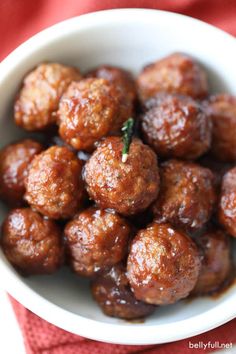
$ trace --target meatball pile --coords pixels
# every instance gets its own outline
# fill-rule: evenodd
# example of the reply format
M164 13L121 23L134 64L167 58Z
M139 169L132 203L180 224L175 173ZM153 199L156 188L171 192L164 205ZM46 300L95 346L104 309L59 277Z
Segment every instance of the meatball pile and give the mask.
M9 144L0 150L0 198L10 209L3 223L0 242L3 251L10 264L24 276L55 273L62 265L69 267L76 276L78 283L81 276L91 278L91 289L94 299L106 315L130 320L139 319L152 314L158 307L175 303L190 296L207 295L220 290L229 282L233 274L232 241L236 233L236 97L223 93L212 95L209 92L207 75L202 66L187 54L175 53L146 66L135 80L127 70L109 65L102 65L83 74L76 68L56 63L42 63L26 75L15 101L14 110L15 123L21 128L29 132L37 132L39 141L32 137Z

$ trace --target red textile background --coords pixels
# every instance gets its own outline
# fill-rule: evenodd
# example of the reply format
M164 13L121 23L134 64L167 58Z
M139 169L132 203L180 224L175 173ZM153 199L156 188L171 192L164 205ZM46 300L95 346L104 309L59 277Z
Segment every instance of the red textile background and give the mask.
M34 34L43 29L62 20L75 16L86 13L99 10L115 8L148 8L172 11L195 17L215 25L235 35L236 35L236 0L65 0L0 0L0 61L10 52L21 43Z
M106 9L117 8L147 8L167 10L184 14L195 17L215 25L236 36L236 0L112 0L65 0L0 0L0 61L17 46L31 36L41 30L64 19L89 12ZM188 349L189 340L156 346L129 346L105 344L85 339L81 337L73 335L54 326L41 319L29 311L12 299L13 306L21 327L25 342L27 354L117 354L140 353L153 354L196 353L201 354L209 352L209 350L197 349ZM197 343L202 340L205 343L219 341L222 343L236 343L236 319L227 324L205 334L189 339L193 343Z
M184 340L167 344L143 346L129 346L103 343L86 339L72 334L56 327L43 320L28 310L26 309L15 300L11 298L11 301L19 322L24 337L27 354L137 354L203 354L212 352L212 349L203 349L189 348L189 342L194 343L200 343L198 342L208 343L209 341L213 344L217 341L221 343L236 343L236 319L214 330L201 335Z

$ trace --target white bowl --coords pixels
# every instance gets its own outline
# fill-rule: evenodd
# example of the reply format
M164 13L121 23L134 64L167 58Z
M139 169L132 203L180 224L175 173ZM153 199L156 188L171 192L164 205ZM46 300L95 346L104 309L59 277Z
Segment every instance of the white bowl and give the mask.
M26 72L42 61L55 61L79 66L84 71L97 65L107 63L121 66L137 73L143 65L175 51L182 51L191 54L204 65L208 72L212 89L216 91L226 91L236 94L236 72L235 68L236 42L234 38L218 29L197 20L173 13L159 11L138 9L121 9L94 13L71 19L54 26L38 34L19 47L0 64L0 140L3 145L15 139L20 133L13 124L12 115L13 98ZM93 339L107 342L125 344L153 344L173 341L189 337L214 328L228 321L236 316L236 286L232 287L221 296L215 299L208 297L184 301L174 305L157 309L155 314L148 318L142 323L136 324L104 316L91 297L87 281L79 279L66 268L52 276L39 276L26 279L19 276L1 253L0 262L1 285L23 305L44 319L70 332ZM3 206L0 211L2 219L5 213Z

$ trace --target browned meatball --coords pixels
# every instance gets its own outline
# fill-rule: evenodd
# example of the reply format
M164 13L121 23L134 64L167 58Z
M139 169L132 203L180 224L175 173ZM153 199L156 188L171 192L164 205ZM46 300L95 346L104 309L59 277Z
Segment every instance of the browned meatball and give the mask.
M33 208L44 215L53 219L68 218L74 215L81 206L84 192L83 185L81 177L82 163L68 148L64 147L55 146L48 149L35 157L30 165L28 175L25 181L26 189L25 199Z
M202 68L188 55L180 53L174 53L145 67L139 75L137 81L138 90L140 98L143 102L153 96L160 92L178 93L191 96L195 98L202 98L206 96L208 91L208 85L206 75Z
M185 159L195 159L205 153L210 148L211 140L211 132L212 126L211 121L202 107L190 97L177 95L160 94L147 104L151 108L142 115L141 120L142 133L146 142L162 157L175 157Z
M198 280L193 292L195 294L201 295L206 294L213 292L217 290L222 286L229 276L232 269L232 259L231 255L229 238L224 232L219 229L209 229L199 237L196 238L196 241L203 255L201 268Z
M236 167L234 167L225 174L223 178L222 185L220 201L219 206L219 220L220 222L224 227L230 235L236 237Z
M89 72L86 76L91 77L101 78L113 83L116 85L120 86L124 93L124 94L128 99L130 104L134 104L134 103L136 99L136 86L131 74L127 71L121 68L108 65L102 65Z
M104 79L88 78L79 82L75 82L70 85L60 101L58 113L59 121L59 132L63 140L76 149L88 150L92 150L96 141L109 134L117 133L121 128L123 124L132 114L132 106L128 107L122 88Z
M218 160L229 162L236 161L236 97L226 94L220 94L211 97L206 105L207 107L213 123L211 152Z
M10 263L24 274L26 275L35 274L47 274L55 272L61 264L63 259L63 249L61 239L61 232L57 225L52 221L45 219L39 214L28 208L24 208L20 209L15 209L10 212L6 218L2 226L2 234L1 245L6 256Z
M116 213L111 211L101 210L95 207L91 207L77 214L72 221L67 224L64 233L70 263L73 270L80 275L85 276L92 276L98 272L117 263L123 259L127 252L127 248L130 231L130 227L126 221Z
M151 304L164 305L174 303L183 298L187 297L190 292L194 287L198 278L200 267L200 260L197 248L193 241L186 235L182 232L176 230L168 224L158 224L154 223L137 234L132 243L127 265L127 275L133 292L136 298Z
M35 155L41 152L43 149L42 145L34 140L26 139L13 144L8 145L0 151L0 198L9 204L13 206L18 206L23 204L23 196L25 192L24 180L27 174L28 168L30 163Z
M168 222L188 231L193 231L199 229L208 221L211 216L216 198L215 192L213 184L214 178L212 172L208 169L192 163L175 160L170 160L162 164L160 171L161 179L161 187L159 197L153 205L153 212L156 218L160 222Z
M126 267L122 264L117 264L99 276L93 281L92 286L92 293L94 298L105 314L112 317L116 317L126 319L136 319L144 317L152 314L155 309L155 306L137 300L134 296L130 289L128 281L126 274Z
M67 66L55 63L44 63L39 66L28 74L24 79L23 86L18 95L15 105L15 123L26 130L31 131L43 130L56 122L56 113L61 95L72 81L80 80L81 76L78 70L72 67Z
M159 190L159 177L157 159L155 154L148 146L143 144L139 139L133 139L130 148L128 158L126 162L122 162L122 155L123 143L121 138L117 137L109 137L102 142L85 165L84 176L87 186L87 190L91 198L99 205L103 208L111 208L124 215L132 215L146 209L156 198Z

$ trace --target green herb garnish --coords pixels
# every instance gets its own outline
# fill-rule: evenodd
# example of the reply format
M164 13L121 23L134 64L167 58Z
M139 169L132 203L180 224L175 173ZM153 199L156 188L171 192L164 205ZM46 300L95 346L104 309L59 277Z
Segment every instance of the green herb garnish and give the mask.
M134 124L134 120L133 118L129 118L123 125L122 129L121 129L123 133L123 143L124 145L122 151L122 162L124 163L127 161L128 157L129 150L132 139Z

